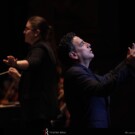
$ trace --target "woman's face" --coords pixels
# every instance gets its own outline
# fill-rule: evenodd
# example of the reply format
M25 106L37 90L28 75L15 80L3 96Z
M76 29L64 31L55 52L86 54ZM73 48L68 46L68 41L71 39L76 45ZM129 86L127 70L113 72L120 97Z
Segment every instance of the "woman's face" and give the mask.
M31 23L28 21L26 24L25 28L23 33L24 33L25 38L25 42L31 45L32 45L35 38L35 32L32 28Z

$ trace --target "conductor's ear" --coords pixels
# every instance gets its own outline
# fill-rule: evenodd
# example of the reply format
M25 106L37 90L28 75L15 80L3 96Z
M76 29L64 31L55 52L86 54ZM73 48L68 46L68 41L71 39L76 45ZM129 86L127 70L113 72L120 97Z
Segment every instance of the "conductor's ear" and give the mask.
M69 53L69 57L73 59L78 59L78 56L76 52L72 51L70 52Z

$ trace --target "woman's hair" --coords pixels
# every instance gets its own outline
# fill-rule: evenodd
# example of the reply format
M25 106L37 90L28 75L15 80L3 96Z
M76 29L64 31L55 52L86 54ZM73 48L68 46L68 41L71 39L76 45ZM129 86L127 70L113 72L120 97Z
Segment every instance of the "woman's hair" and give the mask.
M46 19L40 16L33 16L28 19L28 20L30 23L33 30L35 30L39 29L40 31L41 38L47 40L48 35L49 37L48 33L49 35L49 30L53 28L49 25L49 24Z
M52 49L53 50L56 57L56 59L58 59L57 56L58 58L57 54L57 50L55 36L54 30L53 28L44 17L38 16L33 16L28 19L28 20L31 25L32 29L35 30L39 29L40 31L40 33L41 39L48 43L48 45L50 45Z

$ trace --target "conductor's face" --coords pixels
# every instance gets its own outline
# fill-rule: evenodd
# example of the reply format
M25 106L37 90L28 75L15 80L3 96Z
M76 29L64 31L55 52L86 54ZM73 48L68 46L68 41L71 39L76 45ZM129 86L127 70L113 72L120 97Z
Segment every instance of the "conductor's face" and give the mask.
M25 38L25 42L31 45L32 45L35 38L35 31L33 30L31 25L30 22L27 22L23 33L24 33Z
M80 38L80 37L77 36L73 37L73 38L72 42L75 48L75 52L79 61L83 62L87 61L91 61L94 57L94 55L91 48L91 44L84 41Z

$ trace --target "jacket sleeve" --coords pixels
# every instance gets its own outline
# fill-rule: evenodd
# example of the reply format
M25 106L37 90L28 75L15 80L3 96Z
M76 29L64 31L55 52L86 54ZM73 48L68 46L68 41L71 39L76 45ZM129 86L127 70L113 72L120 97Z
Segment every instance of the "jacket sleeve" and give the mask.
M129 70L125 62L124 60L123 62L118 65L114 70L112 70L108 73L103 76L97 77L99 76L94 76L90 74L89 74L80 68L81 67L73 68L73 69L68 71L65 78L65 87L68 87L68 89L77 89L77 92L80 92L80 95L85 93L85 95L105 96L110 95L111 91L112 92L114 87L118 84L126 80L126 79L129 75Z

